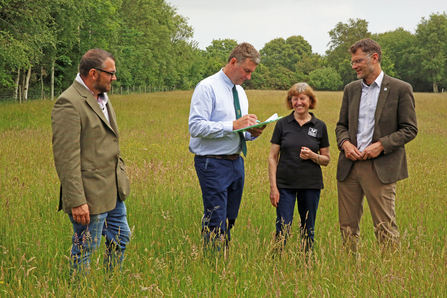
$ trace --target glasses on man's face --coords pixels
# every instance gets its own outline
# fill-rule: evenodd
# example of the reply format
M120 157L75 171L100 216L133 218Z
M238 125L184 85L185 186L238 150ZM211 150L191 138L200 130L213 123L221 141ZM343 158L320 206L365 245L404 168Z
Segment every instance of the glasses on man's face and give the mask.
M102 72L109 74L111 77L116 76L116 71L114 72L110 72L99 68L95 68L94 66L94 70L95 69Z
M355 64L359 65L357 64L359 64L365 59L369 57L375 53L372 53L368 55L361 59L355 60L350 62L350 65L353 66Z

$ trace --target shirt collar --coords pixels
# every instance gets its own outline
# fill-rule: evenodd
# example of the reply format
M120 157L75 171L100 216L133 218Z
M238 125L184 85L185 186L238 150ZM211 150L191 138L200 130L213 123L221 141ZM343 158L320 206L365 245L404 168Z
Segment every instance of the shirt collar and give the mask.
M371 85L369 87L364 81L363 79L362 82L362 88L368 88L375 83L376 83L376 84L379 88L380 89L383 79L384 75L384 73L382 70L381 73L379 75Z
M106 105L108 101L108 98L107 93L101 93L99 94L98 95L98 100L97 98L98 103ZM95 95L86 85L83 80L80 76L80 72L79 74L78 72L75 80L85 87L85 88L91 92L94 97L95 97Z
M295 121L296 121L296 120L293 114L294 112L293 110L289 116L286 117L288 117L288 121L289 123ZM312 112L309 112L309 113L311 116L312 117L310 121L308 121L314 125L316 124L316 118Z
M219 71L219 74L225 83L225 84L230 90L235 86L228 76L224 73L223 68Z

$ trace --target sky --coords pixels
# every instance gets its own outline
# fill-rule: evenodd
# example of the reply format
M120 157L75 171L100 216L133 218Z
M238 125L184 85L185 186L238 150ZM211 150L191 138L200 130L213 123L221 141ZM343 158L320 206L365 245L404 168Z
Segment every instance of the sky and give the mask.
M312 52L324 55L330 41L328 32L334 28L338 22L347 23L350 18L354 19L359 18L368 21L368 28L371 33L382 33L395 30L400 27L414 34L416 29L422 18L429 19L430 14L447 12L447 0L384 0L366 1L338 0L316 0L312 1L292 0L165 0L177 9L177 13L188 19L188 23L194 30L193 40L197 41L199 48L204 49L211 44L213 39L235 39L238 43L245 42L250 42L256 49L261 50L265 44L276 38L287 38L294 35L301 35L312 47Z

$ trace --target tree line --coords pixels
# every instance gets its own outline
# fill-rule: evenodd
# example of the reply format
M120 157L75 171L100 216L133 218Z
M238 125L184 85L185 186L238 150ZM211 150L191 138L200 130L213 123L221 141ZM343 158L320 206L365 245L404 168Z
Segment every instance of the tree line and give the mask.
M199 49L197 42L193 40L193 29L175 7L162 0L98 0L94 1L80 0L0 0L0 92L10 92L14 98L22 97L26 100L28 89L41 90L42 94L58 94L71 84L76 74L79 60L88 49L99 47L111 52L116 57L117 75L116 87L128 88L134 86L167 86L177 89L191 89L202 79L216 72L225 65L230 51L238 42L233 39L214 39L205 50ZM350 19L345 23L340 22L328 32L331 39L325 55L313 54L311 45L300 35L271 40L260 50L261 62L251 79L243 84L246 89L287 89L296 81L305 81L318 90L342 90L344 85L356 79L355 72L351 69L348 48L358 39L371 37L382 45L382 69L388 74L411 83L415 91L434 92L447 88L447 16L445 12L432 14L428 19L422 18L414 34L401 28L383 33L372 33L368 31L368 21L361 19Z

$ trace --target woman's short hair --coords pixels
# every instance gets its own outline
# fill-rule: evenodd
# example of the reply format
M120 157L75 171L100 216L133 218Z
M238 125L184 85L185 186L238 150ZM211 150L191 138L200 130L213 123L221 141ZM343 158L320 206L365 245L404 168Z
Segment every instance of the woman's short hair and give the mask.
M286 99L286 104L288 109L293 109L292 105L291 100L293 96L299 96L300 94L304 94L309 97L310 101L310 104L309 109L316 109L317 99L313 89L306 83L305 82L301 82L293 85L288 91L288 93Z
M87 77L89 72L92 68L99 68L101 69L105 67L105 61L109 58L115 61L115 60L114 56L110 53L104 50L97 48L96 49L92 49L86 52L81 59L79 66L79 72L82 77Z

